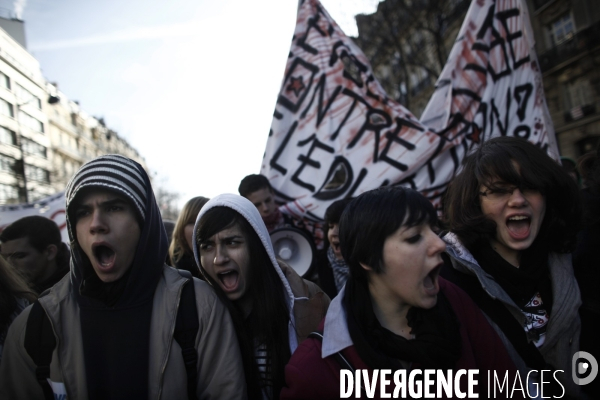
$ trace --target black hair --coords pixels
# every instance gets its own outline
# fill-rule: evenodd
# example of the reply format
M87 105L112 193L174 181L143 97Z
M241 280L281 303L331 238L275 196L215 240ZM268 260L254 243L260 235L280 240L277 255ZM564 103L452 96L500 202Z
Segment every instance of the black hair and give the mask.
M5 228L0 235L0 241L3 243L14 240L23 238L27 238L31 246L39 252L43 252L49 245L54 245L60 250L62 239L60 230L56 223L51 219L41 216L28 216L20 219L14 222Z
M454 178L447 191L444 203L444 221L447 227L459 237L464 245L470 250L482 243L494 238L496 234L496 224L483 215L480 204L481 185L493 189L498 189L495 183L515 185L520 188L537 191L544 196L546 204L545 215L536 242L541 244L554 251L571 251L579 225L581 210L579 190L576 183L560 164L551 158L540 148L524 139L513 137L495 137L484 142L471 154L465 158L462 171Z
M240 195L246 198L253 193L266 187L269 191L272 191L272 187L269 182L269 181L264 175L256 174L252 174L243 178L238 188L238 191Z
M352 198L347 198L339 200L334 202L327 208L325 212L324 219L326 225L339 223L342 214L345 208L352 200Z
M218 206L207 211L201 218L196 229L196 241L195 245L198 249L201 244L219 232L235 225L239 226L245 238L249 253L250 264L247 290L252 302L252 312L245 319L241 310L227 297L218 284L209 275L200 263L200 268L207 281L211 283L216 292L229 309L233 319L241 349L246 376L249 396L253 398L260 393L258 368L254 356L256 343L265 344L271 363L269 373L273 380L273 390L274 398L279 398L279 392L284 384L284 369L291 356L289 347L288 330L289 315L288 300L282 281L277 273L265 248L257 234L248 221L236 211L228 207Z
M339 231L340 243L342 254L349 267L351 276L358 281L368 282L366 272L360 265L362 263L368 266L376 273L383 273L383 249L385 240L402 226L415 226L426 222L433 226L437 225L437 216L433 205L421 194L414 190L397 186L374 189L364 193L352 200L346 207L340 219Z

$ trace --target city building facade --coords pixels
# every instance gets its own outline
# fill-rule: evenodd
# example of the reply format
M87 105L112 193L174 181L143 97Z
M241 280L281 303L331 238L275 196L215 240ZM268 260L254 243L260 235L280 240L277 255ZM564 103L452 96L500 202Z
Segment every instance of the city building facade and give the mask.
M445 65L471 0L386 0L379 2L376 13L357 15L356 19L359 36L353 39L369 59L375 75L389 96L409 109L418 118L426 106L434 90L436 81Z
M76 101L69 100L65 94L59 91L55 84L48 83L46 89L60 100L48 110L49 135L51 144L50 160L52 165L51 182L56 191L63 190L70 179L82 164L98 156L105 154L120 154L128 157L138 162L148 171L145 161L133 147L113 130L107 127L103 119L91 116L84 111Z
M544 88L561 155L575 160L582 155L597 148L600 141L600 38L600 3L596 0L523 0L527 5L536 43L535 47L543 77ZM470 0L384 0L379 5L376 13L356 16L359 35L354 39L369 59L376 77L390 96L404 105L419 118L433 91L435 82L445 62L470 4Z
M600 3L596 0L528 0L529 8L536 41L536 49L542 73L548 106L552 117L561 155L575 160L580 156L597 148L600 137Z
M103 154L122 154L137 161L147 170L146 162L133 147L113 130L107 127L103 119L88 115L78 104L59 91L56 84L48 83L42 74L39 62L26 49L23 20L0 18L0 205L32 202L62 191L71 177L83 163Z
M31 201L48 196L54 193L50 178L51 167L49 154L50 140L47 133L48 125L46 113L49 106L45 80L42 75L39 63L22 45L0 28L0 204L17 203Z

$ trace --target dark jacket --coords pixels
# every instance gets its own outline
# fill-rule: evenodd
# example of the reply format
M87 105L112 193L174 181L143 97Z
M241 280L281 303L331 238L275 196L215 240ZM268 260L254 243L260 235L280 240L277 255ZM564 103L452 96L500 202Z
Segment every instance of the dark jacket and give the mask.
M550 314L544 342L538 349L546 363L553 368L564 371L557 375L566 391L566 398L579 398L581 388L572 380L572 358L579 349L579 340L581 325L578 310L581 304L580 292L573 273L570 254L550 253L548 257L549 269L552 283L553 299L552 310ZM506 292L494 278L483 270L470 252L462 245L457 236L452 233L448 233L442 238L447 244L447 253L451 260L451 265L445 265L442 271L442 276L455 271L460 275L475 277L478 283L489 297L500 302L518 323L521 327L525 327L527 323L527 318ZM494 318L486 316L504 343L511 357L524 377L531 369L540 369L531 365L526 365L522 351L517 351L504 331L497 324L492 322ZM536 338L528 333L526 339L530 342Z
M39 294L50 288L60 281L70 270L70 255L68 246L64 243L61 242L56 258L57 268L55 272L49 278L42 282L34 285L33 289Z
M187 280L164 264L168 243L166 234L148 175L139 164L122 156L108 155L90 161L77 172L67 187L67 224L72 244L70 273L39 300L51 323L57 342L50 365L50 378L56 395L66 394L69 399L174 398L187 398L185 367L179 345L172 338L182 289ZM136 198L140 199L140 234L132 263L123 277L107 284L100 280L85 253L77 243L75 217L78 190L87 185L99 189L121 190L128 199L126 189L119 179L127 180L137 191ZM195 341L198 354L197 395L202 398L216 398L224 391L234 398L245 398L245 383L239 350L231 318L207 284L193 279L200 327ZM6 340L5 355L0 366L0 398L21 399L44 398L36 379L35 365L24 349L25 327L31 308L27 308L12 324Z
M195 261L193 255L189 255L185 252L180 259L175 263L174 268L181 269L189 271L194 277L199 279L204 280L199 268Z
M326 317L320 326L323 331L323 342L314 338L309 338L301 344L286 367L286 384L281 393L281 399L340 399L340 364L333 355L337 349L347 359L354 369L370 369L359 356L349 337L348 329L343 329L345 322L345 312L342 301L342 291L332 302ZM487 369L493 369L503 376L506 370L509 375L509 382L513 382L517 371L500 340L481 312L465 293L454 285L440 278L440 289L448 299L460 323L461 347L461 355L454 369L480 369L478 377L481 384L485 377ZM461 391L466 392L466 381L461 380ZM380 390L377 386L375 398L379 398ZM485 384L479 391L485 393L487 389ZM419 368L419 365L413 365L411 369ZM519 398L519 392L515 392L515 398ZM502 398L501 394L496 398ZM393 384L389 386L393 389Z

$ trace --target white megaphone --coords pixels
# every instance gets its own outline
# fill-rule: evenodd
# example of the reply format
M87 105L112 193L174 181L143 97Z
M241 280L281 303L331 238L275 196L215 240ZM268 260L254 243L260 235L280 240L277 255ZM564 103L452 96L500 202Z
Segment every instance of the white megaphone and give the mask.
M315 253L315 246L311 237L306 233L299 229L291 227L285 227L271 231L270 236L276 256L289 265L302 277L308 277L312 273L313 261Z

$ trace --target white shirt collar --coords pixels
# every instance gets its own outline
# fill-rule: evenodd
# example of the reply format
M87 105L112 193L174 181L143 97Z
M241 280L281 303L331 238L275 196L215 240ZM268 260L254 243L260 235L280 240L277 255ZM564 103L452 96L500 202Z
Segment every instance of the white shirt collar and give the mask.
M324 327L322 347L322 359L353 345L353 343L348 330L346 311L343 304L343 300L345 291L345 285L331 302L326 315Z

